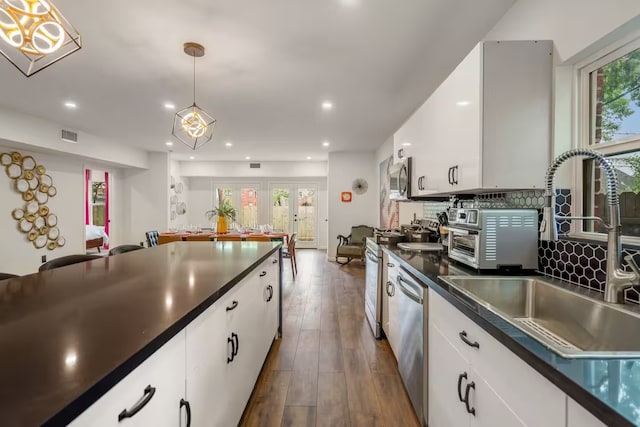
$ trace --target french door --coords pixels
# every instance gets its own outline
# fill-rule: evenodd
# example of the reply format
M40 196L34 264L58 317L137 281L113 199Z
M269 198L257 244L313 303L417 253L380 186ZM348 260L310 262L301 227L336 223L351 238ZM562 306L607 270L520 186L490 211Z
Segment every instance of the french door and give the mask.
M270 222L275 229L281 229L290 235L297 233L297 242L296 247L303 248L316 248L318 245L317 241L318 219L318 211L317 200L318 188L317 184L309 183L300 184L284 183L272 183L269 187L269 193L271 201Z

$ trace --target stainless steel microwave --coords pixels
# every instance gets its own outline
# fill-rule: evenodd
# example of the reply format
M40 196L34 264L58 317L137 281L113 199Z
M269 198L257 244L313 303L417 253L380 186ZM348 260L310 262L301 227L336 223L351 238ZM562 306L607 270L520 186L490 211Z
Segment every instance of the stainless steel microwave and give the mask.
M412 158L408 157L393 165L390 169L390 200L408 200L411 196L411 168Z

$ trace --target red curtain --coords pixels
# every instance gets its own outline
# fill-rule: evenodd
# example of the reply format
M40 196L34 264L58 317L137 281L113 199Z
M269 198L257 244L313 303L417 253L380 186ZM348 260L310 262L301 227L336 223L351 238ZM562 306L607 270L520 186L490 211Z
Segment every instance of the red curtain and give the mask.
M90 225L90 202L91 190L90 185L91 171L87 169L85 171L85 192L86 190L85 199L85 223L86 225Z
M110 207L109 194L110 190L109 185L109 173L105 172L104 176L105 188L105 232L107 236L110 236L109 229L110 222L109 217L109 205ZM108 243L103 246L107 249L109 248Z

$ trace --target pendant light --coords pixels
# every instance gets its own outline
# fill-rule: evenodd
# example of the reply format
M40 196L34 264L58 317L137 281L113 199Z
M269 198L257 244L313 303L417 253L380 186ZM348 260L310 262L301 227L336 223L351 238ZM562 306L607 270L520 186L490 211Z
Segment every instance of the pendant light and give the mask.
M50 0L0 0L0 53L6 58L27 77L29 77L81 48L81 38L78 32L53 4Z
M195 58L204 56L205 50L203 46L197 43L192 42L184 43L184 52L188 55L194 57L193 72L193 104L190 106L176 113L174 120L172 134L181 142L195 150L208 142L212 139L214 127L216 120L198 106L195 101L196 87L195 64Z

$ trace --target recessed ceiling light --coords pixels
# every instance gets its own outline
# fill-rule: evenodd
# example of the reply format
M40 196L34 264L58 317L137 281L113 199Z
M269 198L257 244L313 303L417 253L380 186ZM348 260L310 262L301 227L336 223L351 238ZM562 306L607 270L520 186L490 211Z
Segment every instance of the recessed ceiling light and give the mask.
M325 147L326 147L330 146L330 142L326 141L325 141L321 144Z
M164 108L168 110L174 110L176 105L170 102L166 102L165 104L164 102Z
M173 142L171 141L166 141L165 144L167 146L173 146Z
M189 158L190 160L194 160L196 158L194 156L190 156Z
M413 145L409 142L403 142L402 145L403 146L407 147Z
M252 158L250 156L246 156L245 159L245 160L249 160Z
M326 111L329 111L333 109L333 103L330 101L326 101L322 102L322 109Z
M225 145L227 147L231 147L233 144L230 142L226 142Z
M77 104L75 102L71 101L66 101L65 103L64 101L64 106L70 109L75 109L77 108Z
M311 160L313 158L311 156L307 156L306 158L307 160Z
M471 102L466 100L464 100L456 102L456 105L459 106L467 106L471 104Z

